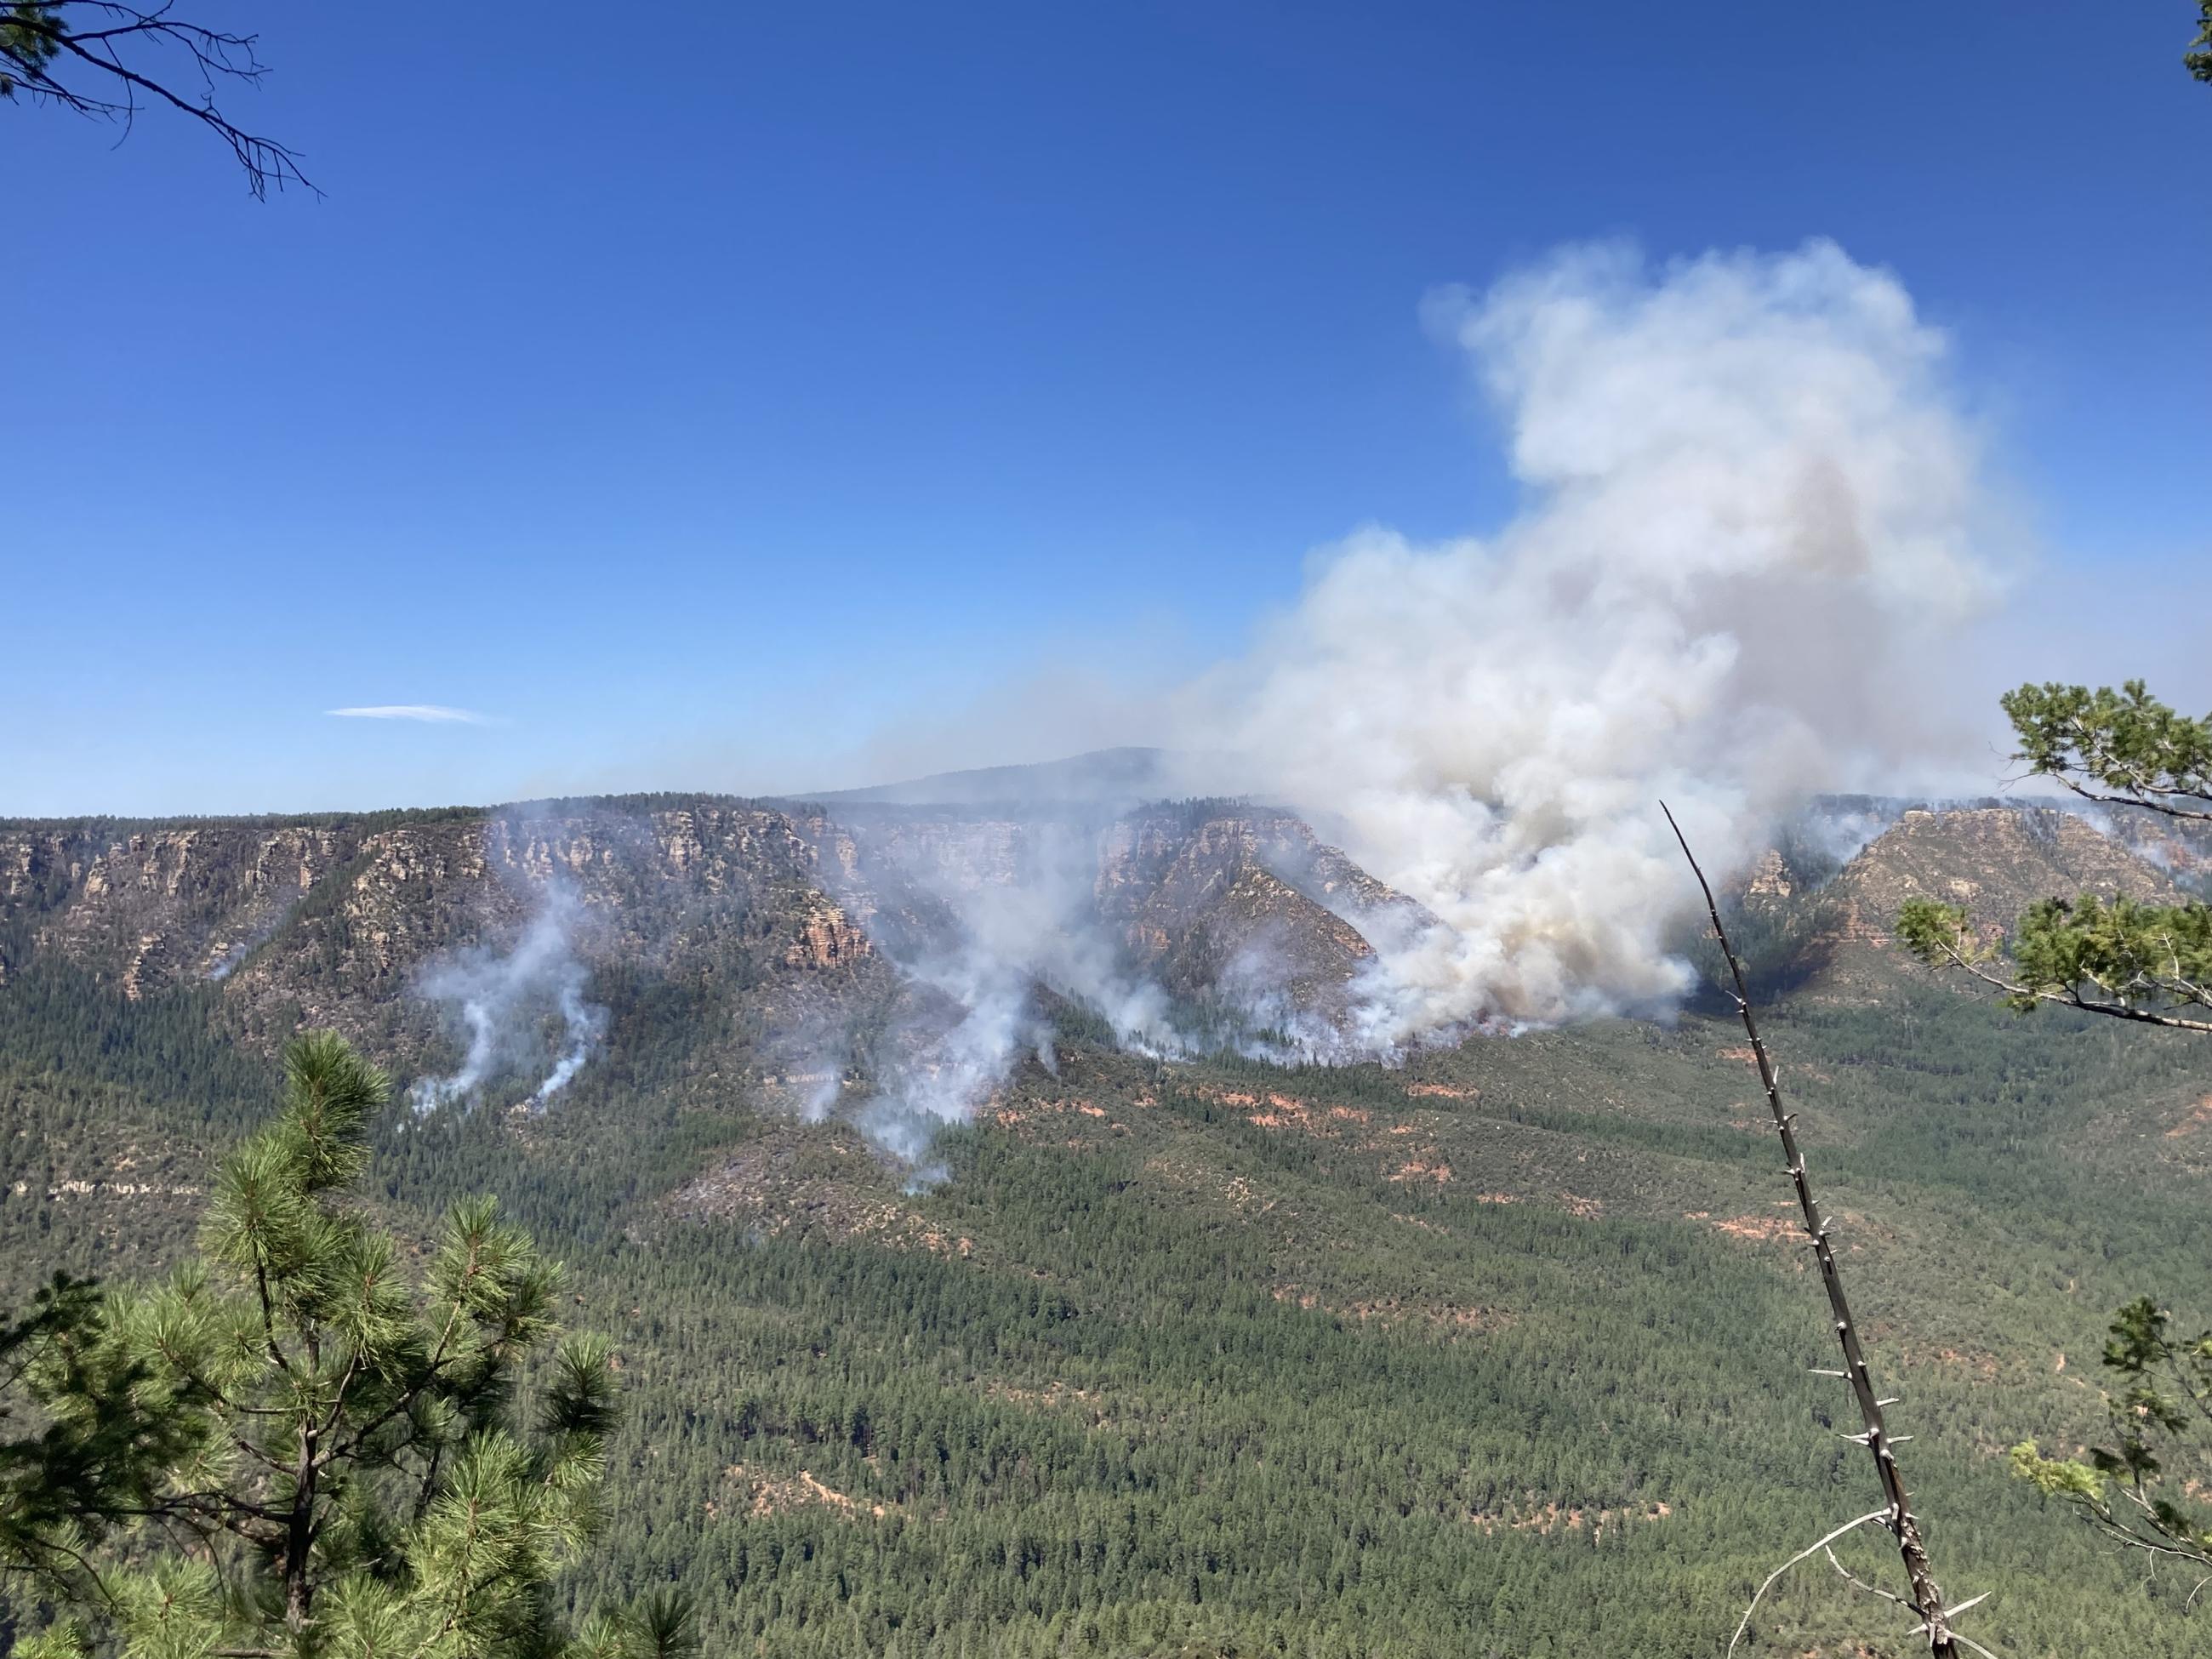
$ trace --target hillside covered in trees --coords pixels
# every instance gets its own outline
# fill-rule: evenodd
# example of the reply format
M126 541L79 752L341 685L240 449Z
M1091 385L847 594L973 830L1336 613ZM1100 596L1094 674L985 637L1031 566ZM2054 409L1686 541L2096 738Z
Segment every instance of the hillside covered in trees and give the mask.
M1059 865L1069 836L987 811L808 810L686 797L514 817L1 825L0 1249L13 1304L52 1266L137 1279L188 1245L216 1158L269 1115L276 1043L302 1021L336 1022L412 1082L465 1063L465 1021L425 988L471 948L507 961L556 871L580 894L572 972L518 982L516 1030L467 1097L375 1125L368 1201L378 1222L422 1242L454 1198L486 1191L568 1267L570 1322L612 1335L629 1409L613 1441L611 1525L563 1590L579 1609L677 1583L696 1591L709 1651L771 1654L1711 1654L1771 1568L1868 1504L1849 1404L1829 1378L1820 1304L1736 1029L1698 998L1672 1024L1613 1020L1431 1046L1395 1066L1304 1064L1286 1045L1142 1053L1074 990L1034 999L1045 1032L916 1165L890 1156L854 1106L927 1044L926 963L969 919L960 895L1026 861ZM2047 890L2162 894L2196 879L2187 844L2143 850L2067 814L1996 806L1913 813L1861 803L1881 832L1856 854L1809 836L1784 843L1733 899L1762 981L1784 991L1770 1030L1823 1186L1948 1591L1995 1594L1975 1629L2009 1657L2189 1651L2188 1583L2142 1580L2005 1471L2012 1442L2076 1446L2102 1423L2095 1358L2108 1309L2147 1285L2205 1283L2212 1088L2200 1050L2062 1016L2031 1022L1932 987L1883 932L1901 892L1927 892L2004 916ZM1279 815L1200 802L1076 828L1090 854L1072 908L1204 1014L1262 917L1305 1006L1322 1007L1365 945L1353 921L1403 904ZM1769 1653L1879 1651L1909 1624L1814 1563L1769 1596L1750 1640ZM531 1092L564 1041L563 989L596 1012L586 1060L556 1095ZM842 1042L825 1065L792 1040L829 1024Z

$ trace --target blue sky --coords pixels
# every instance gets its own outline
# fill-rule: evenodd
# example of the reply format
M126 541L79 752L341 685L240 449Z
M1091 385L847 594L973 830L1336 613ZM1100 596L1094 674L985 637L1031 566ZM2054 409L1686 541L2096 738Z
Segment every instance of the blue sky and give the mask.
M14 325L0 392L13 483L0 534L0 813L283 810L464 801L604 787L805 788L908 764L1035 758L986 714L1041 683L1169 677L1231 653L1297 592L1308 551L1372 520L1433 537L1495 526L1514 496L1464 366L1420 326L1421 297L1441 283L1482 283L1562 242L1627 235L1659 258L1832 236L1860 261L1890 266L1942 328L2045 557L2008 623L2026 675L2151 672L2183 700L2212 701L2201 652L2212 223L2202 200L2212 98L2180 70L2189 4L1629 5L671 7L618 33L597 7L446 8L419 44L358 33L346 8L210 7L261 30L270 78L228 108L297 146L326 196L252 202L221 149L180 122L148 118L129 140L46 109L0 108L10 181L9 289L37 301ZM483 710L489 724L332 719L329 708L401 703ZM2183 595L2145 639L2121 638L2119 597L2151 582Z

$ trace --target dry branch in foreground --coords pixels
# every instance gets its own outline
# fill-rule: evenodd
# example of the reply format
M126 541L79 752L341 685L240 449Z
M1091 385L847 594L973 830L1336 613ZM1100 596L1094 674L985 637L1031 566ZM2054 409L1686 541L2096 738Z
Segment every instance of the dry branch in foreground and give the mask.
M1795 1132L1795 1115L1785 1111L1771 1060L1758 1029L1743 969L1726 933L1713 893L1670 810L1661 806L1699 885L1717 940L1734 978L1732 997L1745 1029L1826 1291L1844 1364L1841 1372L1822 1372L1846 1380L1858 1409L1863 1431L1846 1437L1867 1448L1875 1465L1886 1507L1839 1528L1784 1564L1759 1588L1730 1645L1731 1653L1746 1632L1759 1601L1783 1573L1863 1525L1878 1524L1889 1532L1897 1544L1911 1594L1904 1604L1922 1620L1911 1634L1924 1634L1933 1659L1955 1659L1962 1645L1980 1653L1987 1650L1954 1633L1900 1475L1894 1448L1908 1437L1891 1437L1883 1417L1884 1401L1877 1396L1850 1310L1830 1236L1830 1225L1813 1193Z

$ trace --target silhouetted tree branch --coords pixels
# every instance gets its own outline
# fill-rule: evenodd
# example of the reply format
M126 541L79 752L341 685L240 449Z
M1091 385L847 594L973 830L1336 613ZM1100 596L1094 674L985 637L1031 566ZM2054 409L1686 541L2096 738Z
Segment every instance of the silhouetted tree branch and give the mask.
M296 153L277 141L246 131L224 116L216 103L218 85L229 81L256 87L268 69L258 55L258 35L229 33L174 17L173 3L147 9L108 0L8 0L0 6L0 98L50 102L86 117L118 122L129 131L142 106L166 105L199 122L229 146L257 198L293 183L320 194L301 170Z

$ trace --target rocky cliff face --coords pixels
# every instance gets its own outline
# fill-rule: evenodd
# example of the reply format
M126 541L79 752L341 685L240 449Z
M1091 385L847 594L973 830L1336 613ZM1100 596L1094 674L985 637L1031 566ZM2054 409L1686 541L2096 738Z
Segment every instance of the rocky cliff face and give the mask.
M1338 999L1361 963L1374 954L1362 925L1413 917L1419 911L1287 812L1234 802L1161 804L1121 812L1062 806L1008 817L988 809L854 809L837 823L854 851L848 873L876 914L896 908L912 926L952 930L1000 893L1020 893L1060 928L1105 939L1129 972L1185 999L1284 999L1298 1010L1316 1010Z
M842 1053L865 1051L866 1030L947 1030L963 1017L957 992L938 967L982 948L1011 914L1030 942L1074 942L1084 959L1191 1007L1328 1021L1343 1013L1376 946L1426 918L1286 812L1234 802L1168 803L1127 811L1064 805L1016 815L995 807L810 806L687 795L532 805L495 811L149 823L0 823L0 987L41 959L62 963L134 1002L197 987L248 1038L270 1044L302 1024L331 1024L370 1040L399 1066L451 1065L461 1032L458 1007L424 1000L425 974L457 957L508 952L559 894L564 957L611 1018L659 1021L701 1075L745 1074L765 1053L783 1070L817 1065L820 1045L787 1034L836 1031ZM1832 878L1786 848L1760 861L1739 887L1745 905L1784 918L1823 951L1851 946L1869 965L1886 959L1890 918L1916 893L1965 903L1983 925L2004 926L2037 896L2089 891L2172 901L2183 842L2163 849L2161 870L2075 813L2008 805L1903 815Z
M2189 890L2094 820L2063 809L2007 802L1936 809L1876 802L1886 812L1856 814L1886 824L1839 866L1821 839L1785 836L1783 846L1763 855L1735 886L1732 896L1753 924L1749 935L1753 953L1778 984L1796 986L1818 977L1825 999L1877 1002L1896 993L1902 980L1924 981L1926 973L1895 947L1891 929L1905 901L1923 896L1964 906L1974 926L1990 937L2010 929L2022 911L2040 898L2093 894L2170 903L2189 897Z
M349 839L324 827L235 821L103 832L91 824L0 830L0 921L34 918L32 943L105 970L132 1000L179 980L222 979L351 848Z
M40 956L61 960L134 1001L173 988L209 986L244 1030L269 1036L302 1023L330 1023L410 1049L431 1040L441 1025L436 1012L410 996L428 965L459 949L502 950L557 889L574 900L571 949L586 969L755 988L763 1006L822 994L846 994L876 966L862 921L824 887L816 826L779 810L738 802L701 800L665 806L611 802L496 813L404 814L313 822L230 821L106 831L101 825L0 825L0 916L17 969Z
M1899 907L1909 897L1925 896L1965 906L1977 926L2004 929L2038 897L2087 893L2172 903L2185 896L2170 878L2072 812L2050 808L2002 806L1941 811L1910 810L1848 864L1827 887L1841 933L1850 939L1882 945Z
M2180 886L2201 896L2212 893L2212 823L2174 818L2142 809L2122 807L2092 813L2092 823L2109 837L2164 873Z
M1282 998L1292 1008L1334 1012L1351 980L1375 950L1360 927L1413 908L1288 814L1248 807L1200 812L1170 807L1141 810L1117 820L1103 836L1093 898L1102 923L1115 931L1129 953L1174 988L1196 993Z
M1122 815L1078 806L1009 817L988 810L854 806L838 817L809 807L708 797L653 797L452 812L155 824L0 823L0 975L40 958L65 964L131 1001L196 987L250 1038L270 1043L303 1024L331 1024L370 1040L398 1063L434 1066L461 1036L455 1012L421 996L426 974L457 957L510 951L558 893L566 951L618 1019L655 986L680 989L722 1042L774 1044L779 1029L854 1029L890 1011L944 1001L915 966L958 951L993 901L1029 908L1030 927L1105 945L1127 975L1200 1002L1225 993L1320 1008L1335 998L1371 951L1359 920L1404 903L1287 814L1228 805L1162 807ZM701 1066L741 1063L733 1051Z

